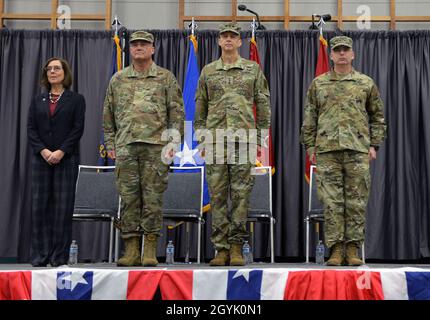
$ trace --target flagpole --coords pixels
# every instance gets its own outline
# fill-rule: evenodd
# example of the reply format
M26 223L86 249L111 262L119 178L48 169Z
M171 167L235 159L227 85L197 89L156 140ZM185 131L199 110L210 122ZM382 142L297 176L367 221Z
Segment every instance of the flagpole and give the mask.
M195 20L193 16L191 22L188 26L191 30L191 36L189 38L192 42L194 47L195 53L197 49L197 40L195 36L195 31L198 27L197 22L196 24Z
M256 30L255 18L253 18L253 20L251 24L252 36L251 38L254 42L255 40L255 28Z
M124 37L119 37L119 27L121 26L121 23L117 15L115 15L114 18L112 25L114 29L114 37L118 38L118 36L121 41L125 40L122 38ZM116 229L115 235L115 239L114 256L115 261L118 261L119 255L119 248L120 236L119 231L118 233ZM124 59L124 51L122 48L124 48L123 44L120 44L121 48L121 64L120 63L121 68L123 67ZM120 213L119 211L116 218L120 219ZM119 206L121 207L121 198ZM118 65L117 63L117 67L119 67ZM117 50L117 48L114 49ZM119 70L120 69L116 70L119 71Z
M117 15L115 15L114 20L112 24L112 27L113 25L115 31L115 35L118 36L119 25L120 27L121 25L121 24L119 20Z
M193 42L195 50L197 47L197 43L195 35L195 31L198 27L197 23L195 21L194 17L192 17L191 23L188 25L191 30L191 34L190 38Z
M317 25L318 26L320 33L321 38L323 35L323 25L327 24L326 23L321 15L319 22L318 21Z
M121 55L122 65L121 63L122 69L125 67L126 59L125 61L126 52L125 47L126 49L126 41L125 37L127 30L126 28L123 28L122 36L120 37L121 41L122 54Z
M192 17L191 26L190 24L191 28L191 33L193 37L195 34L195 30L197 27L197 26L195 22L194 17Z

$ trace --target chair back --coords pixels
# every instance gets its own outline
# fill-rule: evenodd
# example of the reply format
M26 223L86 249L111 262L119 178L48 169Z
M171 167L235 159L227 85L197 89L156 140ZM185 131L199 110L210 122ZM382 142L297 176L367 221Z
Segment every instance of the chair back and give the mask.
M190 167L190 169L184 169L176 170L179 168L172 167L172 169L168 174L168 185L163 197L163 213L174 213L188 215L192 213L194 215L201 216L203 197L203 167ZM185 170L190 170L190 172L185 172Z
M257 218L270 218L272 215L272 205L271 196L272 192L271 187L271 167L256 167L254 173L255 171L255 178L254 183L249 199L248 215L248 219Z
M103 168L108 168L112 169L112 167L102 167L80 166L76 187L74 214L109 214L113 216L117 215L119 203L119 196L115 182L115 176L113 171L109 171Z

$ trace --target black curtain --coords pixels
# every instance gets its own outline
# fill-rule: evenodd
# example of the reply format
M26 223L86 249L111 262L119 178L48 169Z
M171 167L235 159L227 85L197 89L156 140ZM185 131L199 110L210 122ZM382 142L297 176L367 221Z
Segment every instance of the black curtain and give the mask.
M378 153L378 160L372 164L372 188L367 217L366 240L366 257L371 259L414 260L430 256L429 244L430 218L430 129L426 122L430 120L430 31L356 31L343 33L353 38L356 56L353 67L372 77L380 89L385 106L385 114L388 125L388 137ZM3 172L0 177L0 257L18 257L19 261L27 261L30 241L31 215L31 193L29 165L30 156L26 133L27 114L31 97L40 91L38 84L42 63L52 56L61 56L70 62L74 76L73 89L83 94L87 101L86 127L81 143L81 164L96 164L101 128L102 103L109 79L112 48L111 33L103 31L44 31L0 30L0 149L2 153L0 164ZM307 89L314 76L318 47L318 31L264 31L256 34L262 66L271 90L273 140L276 170L273 182L273 207L276 220L275 253L278 261L304 260L304 217L307 206L307 184L304 179L304 151L299 141L303 104ZM189 32L177 30L153 30L156 39L154 60L158 64L171 70L183 86L187 60ZM105 259L107 244L107 227L80 224L73 229L80 241L80 253L90 260ZM216 31L198 31L197 35L199 47L198 58L200 68L220 56ZM268 258L267 235L268 227L256 227L255 258ZM208 260L213 254L209 240L210 230L210 213L206 215L204 256ZM248 58L250 32L244 32L241 56ZM178 244L178 257L184 257L183 233L182 229L174 237ZM328 32L325 36L329 40L336 33ZM191 239L193 249L196 240L194 235ZM158 250L163 251L163 243ZM195 249L190 256L195 257Z

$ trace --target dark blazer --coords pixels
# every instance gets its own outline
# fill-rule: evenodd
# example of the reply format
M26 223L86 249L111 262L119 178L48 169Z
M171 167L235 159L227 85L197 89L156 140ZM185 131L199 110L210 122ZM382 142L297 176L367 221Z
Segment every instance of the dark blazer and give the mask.
M67 90L65 90L58 102L56 109L52 117L49 116L49 98L48 93L43 93L34 97L30 105L27 128L29 141L34 153L37 154L42 150L46 148L53 152L59 149L63 151L67 154L79 154L79 141L84 131L85 113L86 106L84 97L77 93Z

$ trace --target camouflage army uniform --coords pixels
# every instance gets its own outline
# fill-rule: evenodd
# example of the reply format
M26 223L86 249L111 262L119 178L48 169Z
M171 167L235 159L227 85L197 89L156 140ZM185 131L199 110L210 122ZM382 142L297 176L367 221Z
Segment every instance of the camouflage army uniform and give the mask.
M216 129L230 129L234 131L240 129L268 129L270 125L270 104L268 84L258 64L240 57L234 64L224 64L221 58L204 67L201 74L196 95L196 104L195 129L206 129L212 132L214 140L224 146L223 155L216 152L216 148L212 144L214 156L223 159L223 163L206 164L206 173L211 199L212 225L212 241L218 251L222 249L229 250L232 243L242 243L248 235L246 228L249 195L254 183L254 177L251 173L251 168L255 167L255 159L248 159L246 163L239 164L238 143L235 143L235 152L229 159L235 159L235 164L227 164L227 153L225 140L220 140L216 133ZM231 219L229 221L227 203L229 188L231 193L232 211ZM254 119L253 108L254 102L256 106L257 120ZM210 158L212 155L206 153L206 158ZM205 147L209 146L207 140Z
M365 215L370 185L369 159L368 154L370 146L377 148L384 138L386 129L383 113L383 104L376 86L371 78L354 70L350 74L340 75L333 71L328 72L314 79L308 91L302 130L302 141L309 154L316 153L317 171L318 195L325 205L325 242L328 247L332 247L335 243L350 242L361 243L364 239Z
M144 73L139 73L131 66L115 74L112 78L108 87L104 105L104 131L107 150L116 150L116 166L117 186L123 203L123 214L121 220L121 229L123 238L132 237L140 235L142 231L146 234L159 234L162 227L162 197L167 185L167 178L168 166L162 162L162 150L168 141L162 141L162 132L169 128L175 128L182 136L184 119L182 93L174 76L171 72L152 63L150 69Z

